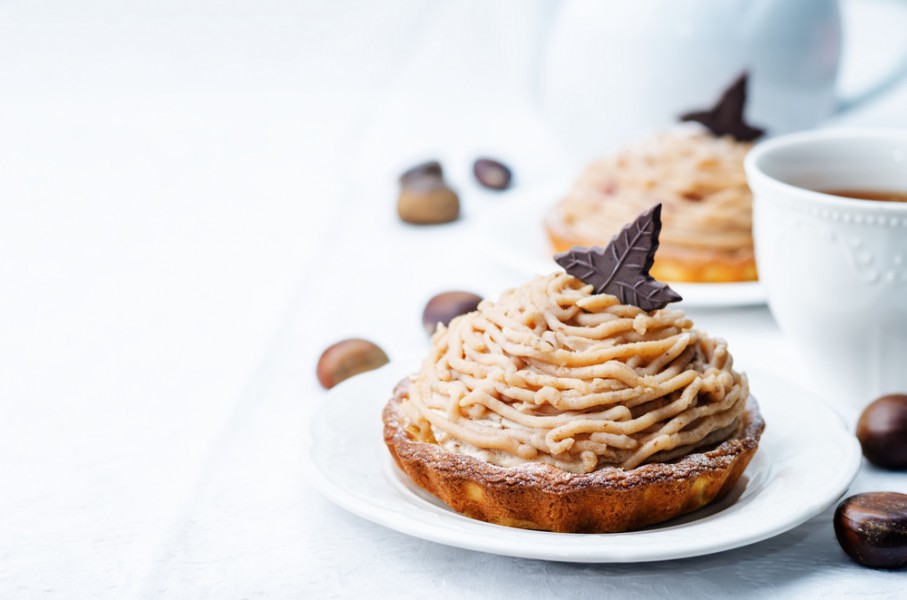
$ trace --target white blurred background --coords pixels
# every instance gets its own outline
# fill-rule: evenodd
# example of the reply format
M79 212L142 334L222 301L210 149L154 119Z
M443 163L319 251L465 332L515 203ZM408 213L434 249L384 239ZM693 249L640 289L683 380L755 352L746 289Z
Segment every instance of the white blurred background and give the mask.
M480 151L500 155L514 165L520 186L567 180L579 166L549 130L538 112L535 78L540 37L557 3L510 0L488 1L389 0L382 2L204 1L0 0L0 597L122 597L182 589L158 587L174 524L185 518L193 491L259 380L303 298L325 293L314 273L331 260L330 242L352 217L349 208L369 200L391 206L395 173L419 158L438 156L451 171L463 173ZM898 1L844 1L845 43L841 87L849 92L863 88L897 63L907 44ZM903 85L841 122L906 126L907 86ZM305 390L314 390L311 365L328 338L313 339L299 366ZM299 446L290 436L280 448L291 453Z

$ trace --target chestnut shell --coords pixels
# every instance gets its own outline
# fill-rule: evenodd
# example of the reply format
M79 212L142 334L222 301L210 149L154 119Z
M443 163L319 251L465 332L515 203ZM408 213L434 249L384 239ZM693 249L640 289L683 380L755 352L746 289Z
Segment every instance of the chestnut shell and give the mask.
M388 356L379 346L368 340L357 338L352 338L339 341L325 349L319 358L316 369L316 375L320 383L324 388L329 389L341 382L355 375L378 368L389 362Z
M473 293L464 291L448 291L437 294L428 301L423 311L422 320L423 326L429 335L433 334L439 323L447 326L453 318L476 310L483 297Z
M834 515L834 528L837 539L843 550L856 562L867 567L889 569L897 569L907 565L907 494L892 492L868 492L849 497L839 504Z
M888 469L907 469L907 395L894 394L881 397L869 404L860 416L857 426L857 436L860 442L864 456L873 464Z

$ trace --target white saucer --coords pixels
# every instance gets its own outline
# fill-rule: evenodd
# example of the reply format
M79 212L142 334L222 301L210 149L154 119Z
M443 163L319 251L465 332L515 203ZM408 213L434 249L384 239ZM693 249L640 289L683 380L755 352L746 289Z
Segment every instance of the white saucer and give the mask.
M316 412L311 425L312 445L308 454L310 475L317 488L338 505L366 519L409 535L456 547L516 557L576 562L642 562L697 556L744 546L784 533L820 513L842 496L860 467L861 453L855 437L848 432L840 418L810 393L793 384L765 374L750 374L751 385L767 425L759 450L733 492L724 501L691 514L642 531L614 534L566 534L525 530L489 524L457 514L430 495L415 487L396 467L383 443L381 412L394 387L412 365L391 365L353 378L334 388Z
M488 242L489 256L529 277L562 269L553 259L553 252L543 226L544 217L563 193L562 189L539 188L531 191L514 191L494 206L480 212L476 226L480 234ZM684 306L705 307L725 307L757 305L766 303L765 288L758 282L741 282L737 283L669 283L682 296Z

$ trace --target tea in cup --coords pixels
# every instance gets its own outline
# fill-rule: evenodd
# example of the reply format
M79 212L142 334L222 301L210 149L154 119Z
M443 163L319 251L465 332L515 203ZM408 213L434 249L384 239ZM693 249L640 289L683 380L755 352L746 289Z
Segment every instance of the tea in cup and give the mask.
M745 164L748 180L754 196L753 223L756 259L760 278L766 288L769 306L782 331L804 355L804 361L812 370L809 383L839 405L857 410L879 395L896 392L907 393L907 131L822 130L779 137L757 145L748 155Z

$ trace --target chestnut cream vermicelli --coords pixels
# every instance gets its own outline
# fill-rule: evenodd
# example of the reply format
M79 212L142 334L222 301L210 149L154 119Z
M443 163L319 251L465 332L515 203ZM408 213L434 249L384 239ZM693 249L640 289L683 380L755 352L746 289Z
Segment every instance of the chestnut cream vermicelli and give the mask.
M408 396L401 406L411 432L419 439L435 441L451 451L465 453L505 468L529 462L545 462L575 473L586 473L608 465L631 469L645 462L665 461L726 439L737 430L749 391L746 377L732 370L732 359L723 340L710 338L693 329L691 321L679 310L663 309L648 313L606 294L594 294L592 287L564 272L537 277L523 286L505 292L498 302L484 301L477 311L454 319L448 328L440 327L432 339L432 348L419 373L412 377Z
M626 224L657 201L663 204L663 227L660 238L665 253L703 252L721 255L752 251L752 199L743 168L743 158L752 145L726 137L716 137L694 126L684 126L630 146L617 155L596 161L589 165L568 194L554 209L549 219L555 229L566 227L573 232L570 236L589 244L604 244Z

